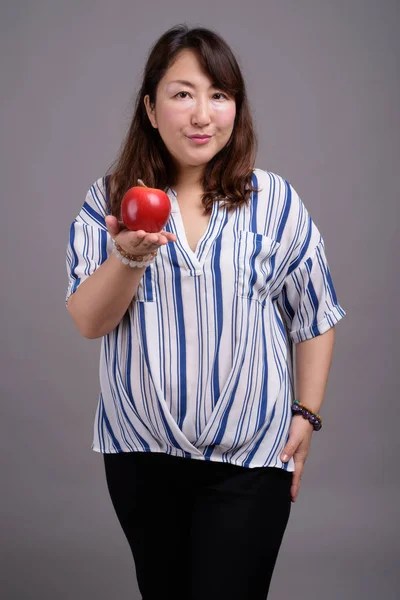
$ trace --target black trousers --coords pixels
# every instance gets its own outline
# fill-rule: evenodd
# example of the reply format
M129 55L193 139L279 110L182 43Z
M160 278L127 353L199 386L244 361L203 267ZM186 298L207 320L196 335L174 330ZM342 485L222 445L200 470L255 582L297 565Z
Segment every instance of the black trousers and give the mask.
M172 456L164 453L144 452L104 454L106 478L111 499L118 518L133 554L138 585L143 600L266 600L278 553L291 509L290 490L293 473L274 467L248 468L225 463Z

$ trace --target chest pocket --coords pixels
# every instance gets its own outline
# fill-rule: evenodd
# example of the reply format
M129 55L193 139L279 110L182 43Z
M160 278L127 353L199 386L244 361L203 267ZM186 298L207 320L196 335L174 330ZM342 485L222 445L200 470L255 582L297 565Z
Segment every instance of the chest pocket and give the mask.
M141 302L156 302L156 279L155 266L154 261L146 268L137 288L136 293L134 297L135 300Z
M275 264L275 259L274 255L280 246L279 242L265 235L249 231L238 230L237 246L236 287L236 295L243 298L256 300L263 305L265 304L268 296Z

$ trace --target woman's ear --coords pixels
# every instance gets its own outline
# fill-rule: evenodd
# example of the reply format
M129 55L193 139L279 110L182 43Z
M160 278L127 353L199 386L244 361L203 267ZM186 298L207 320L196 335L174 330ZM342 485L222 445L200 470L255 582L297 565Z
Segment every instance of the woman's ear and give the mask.
M144 98L144 102L147 114L150 121L153 127L154 128L158 128L156 119L155 110L155 106L150 104L150 98L147 94Z

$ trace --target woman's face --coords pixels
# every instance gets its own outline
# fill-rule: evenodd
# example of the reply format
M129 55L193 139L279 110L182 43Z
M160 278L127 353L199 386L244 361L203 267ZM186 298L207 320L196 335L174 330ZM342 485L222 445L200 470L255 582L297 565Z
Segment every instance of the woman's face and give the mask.
M213 87L213 83L209 77L203 70L194 52L184 49L157 86L155 107L150 107L148 94L144 100L148 116L153 126L158 129L161 137L170 153L177 163L180 175L187 171L202 171L204 166L227 144L233 130L236 111L236 106L234 98L228 96L217 87ZM189 136L205 134L211 137L204 143L198 144Z

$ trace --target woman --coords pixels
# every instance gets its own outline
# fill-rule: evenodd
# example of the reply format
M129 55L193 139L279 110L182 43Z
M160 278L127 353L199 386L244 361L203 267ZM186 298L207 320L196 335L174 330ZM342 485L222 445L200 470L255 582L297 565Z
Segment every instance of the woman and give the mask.
M150 51L130 128L117 160L109 174L93 183L79 216L72 222L66 262L70 280L67 296L67 307L82 336L102 339L100 363L100 394L96 416L92 449L103 453L108 487L114 507L133 554L138 584L143 599L265 600L292 504L296 500L313 430L321 428L319 415L333 352L334 326L345 314L337 300L325 254L323 238L293 187L278 175L254 167L256 140L242 75L230 48L214 31L177 26L165 33ZM122 195L141 178L147 186L165 190L171 200L171 214L163 232L127 231L119 217ZM294 396L293 350L296 343L296 392Z

